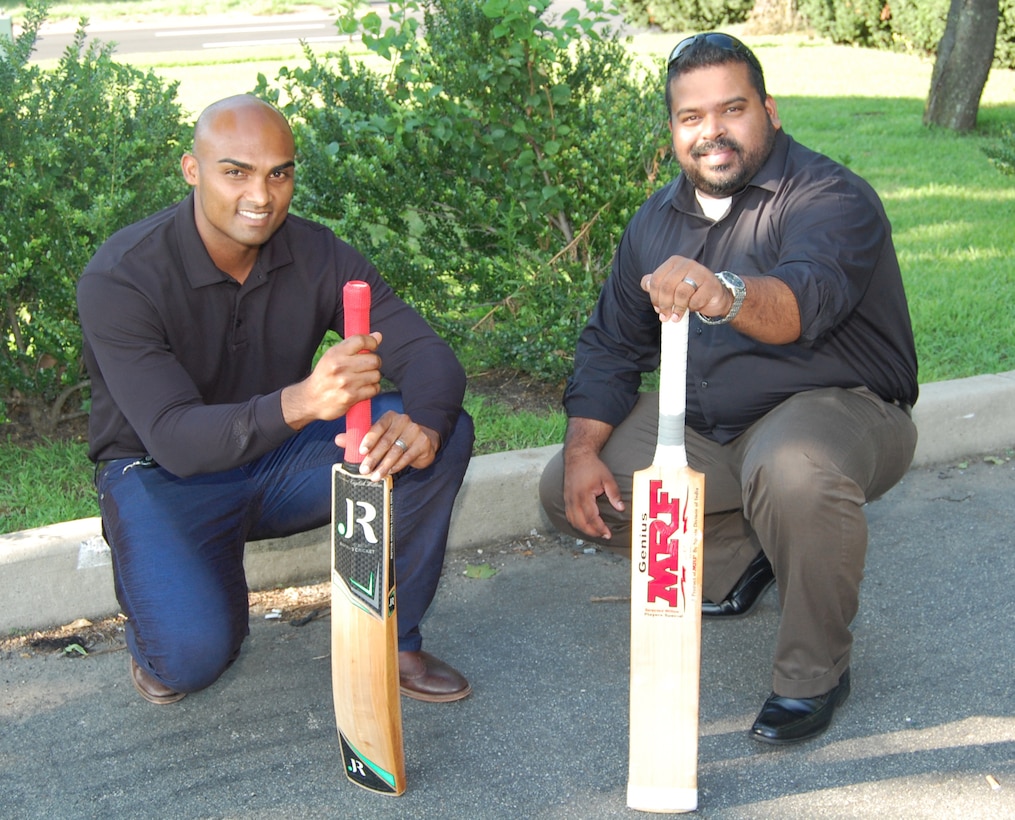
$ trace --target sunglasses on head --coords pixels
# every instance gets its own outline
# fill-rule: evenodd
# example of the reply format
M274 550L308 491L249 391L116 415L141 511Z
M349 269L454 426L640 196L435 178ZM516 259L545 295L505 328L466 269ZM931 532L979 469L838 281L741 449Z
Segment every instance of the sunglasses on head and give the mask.
M679 42L670 53L667 63L667 70L671 69L692 46L701 43L705 43L725 51L744 56L753 68L763 74L761 66L753 52L739 40L729 35L716 32L710 32L693 35Z

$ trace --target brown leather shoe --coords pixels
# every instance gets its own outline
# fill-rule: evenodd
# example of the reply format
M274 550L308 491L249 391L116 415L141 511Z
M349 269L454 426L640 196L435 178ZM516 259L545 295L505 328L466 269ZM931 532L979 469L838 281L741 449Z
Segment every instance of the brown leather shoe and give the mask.
M145 700L153 704L164 705L178 702L185 697L186 693L177 692L167 687L141 668L131 655L130 664L131 679L134 687Z
M424 651L400 651L398 657L400 680L400 690L403 695L422 701L433 702L449 702L463 699L471 693L471 686L462 674L449 665Z

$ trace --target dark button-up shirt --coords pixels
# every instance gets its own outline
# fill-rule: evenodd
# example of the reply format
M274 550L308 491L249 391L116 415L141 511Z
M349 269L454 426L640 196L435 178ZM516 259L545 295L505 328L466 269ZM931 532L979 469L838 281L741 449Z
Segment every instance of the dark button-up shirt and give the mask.
M867 387L883 399L912 405L917 399L917 362L907 302L887 218L879 198L869 184L844 167L798 143L779 130L772 153L745 189L733 197L730 213L715 223L704 215L684 174L651 196L631 220L620 241L611 273L577 345L575 367L563 399L568 416L592 418L617 426L632 409L643 373L654 371L659 363L660 322L639 282L673 254L693 259L715 272L726 269L742 276L773 276L786 283L798 301L802 331L796 343L766 345L736 331L731 325L707 326L691 315L687 385L687 423L696 431L722 444L733 439L767 412L795 393L825 387Z
M91 379L90 459L99 460L150 455L162 466L180 476L218 471L242 465L274 449L295 433L281 416L281 389L310 375L314 354L328 329L343 333L342 287L350 280L366 280L372 287L371 329L382 332L382 373L402 391L405 410L414 421L448 437L461 408L466 376L452 351L411 307L398 298L364 257L325 227L291 215L263 247L247 280L241 285L214 266L196 230L193 196L115 234L96 253L78 283L78 303L85 343L84 356Z

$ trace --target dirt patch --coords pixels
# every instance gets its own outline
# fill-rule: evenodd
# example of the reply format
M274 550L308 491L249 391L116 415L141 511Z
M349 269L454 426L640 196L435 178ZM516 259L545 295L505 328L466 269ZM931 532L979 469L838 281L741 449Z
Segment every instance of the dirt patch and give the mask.
M541 415L561 408L561 398L563 394L563 383L552 383L540 380L527 374L505 369L496 369L468 375L468 392L500 404L512 412L529 412ZM47 438L36 432L28 421L28 414L16 406L8 408L11 421L0 424L0 441L26 447L45 442ZM61 423L48 440L87 442L87 416L79 416Z
M15 654L25 657L40 655L65 655L69 657L79 657L124 649L123 625L125 618L119 615L95 622L85 619L79 619L69 624L47 629L34 631L0 640L0 659L7 658Z
M468 376L468 393L500 403L513 412L530 412L534 414L544 414L548 412L562 409L561 401L564 388L563 382L557 383L542 381L528 374L507 370L492 370Z
M29 420L28 413L18 406L14 405L6 408L10 421L0 424L0 442L26 447L58 441L79 443L87 441L88 425L88 417L83 415L61 422L50 436L41 434L34 429Z

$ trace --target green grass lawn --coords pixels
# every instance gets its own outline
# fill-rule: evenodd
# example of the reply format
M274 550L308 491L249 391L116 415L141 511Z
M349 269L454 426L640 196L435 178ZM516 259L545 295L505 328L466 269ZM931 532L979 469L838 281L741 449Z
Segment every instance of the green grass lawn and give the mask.
M743 37L756 51L765 69L770 93L777 99L784 128L802 142L842 162L870 181L882 197L891 219L914 322L922 383L1014 369L1015 322L1015 177L1004 177L991 165L981 148L997 138L1003 124L1015 121L1015 70L992 70L982 97L978 132L966 136L922 127L921 117L933 63L920 57L839 46L797 35ZM10 531L95 513L83 445L69 451L26 453L0 444L0 472L24 476L22 484L0 484L1 530ZM180 83L178 96L186 109L195 114L215 99L253 89L259 72L273 78L281 64L292 66L301 61L300 49L282 49L250 59L238 52L218 53L213 70L179 55L160 56L157 62L130 61ZM559 442L564 429L559 413L530 419L470 397L467 407L477 418L479 453ZM648 33L635 36L630 48L645 61L660 60L681 35ZM76 462L72 476L39 499L34 487L53 487L54 462ZM49 504L55 495L73 500L70 508ZM182 9L181 4L150 1L147 7ZM297 4L270 4L286 11ZM89 3L89 9L105 9L107 4Z

